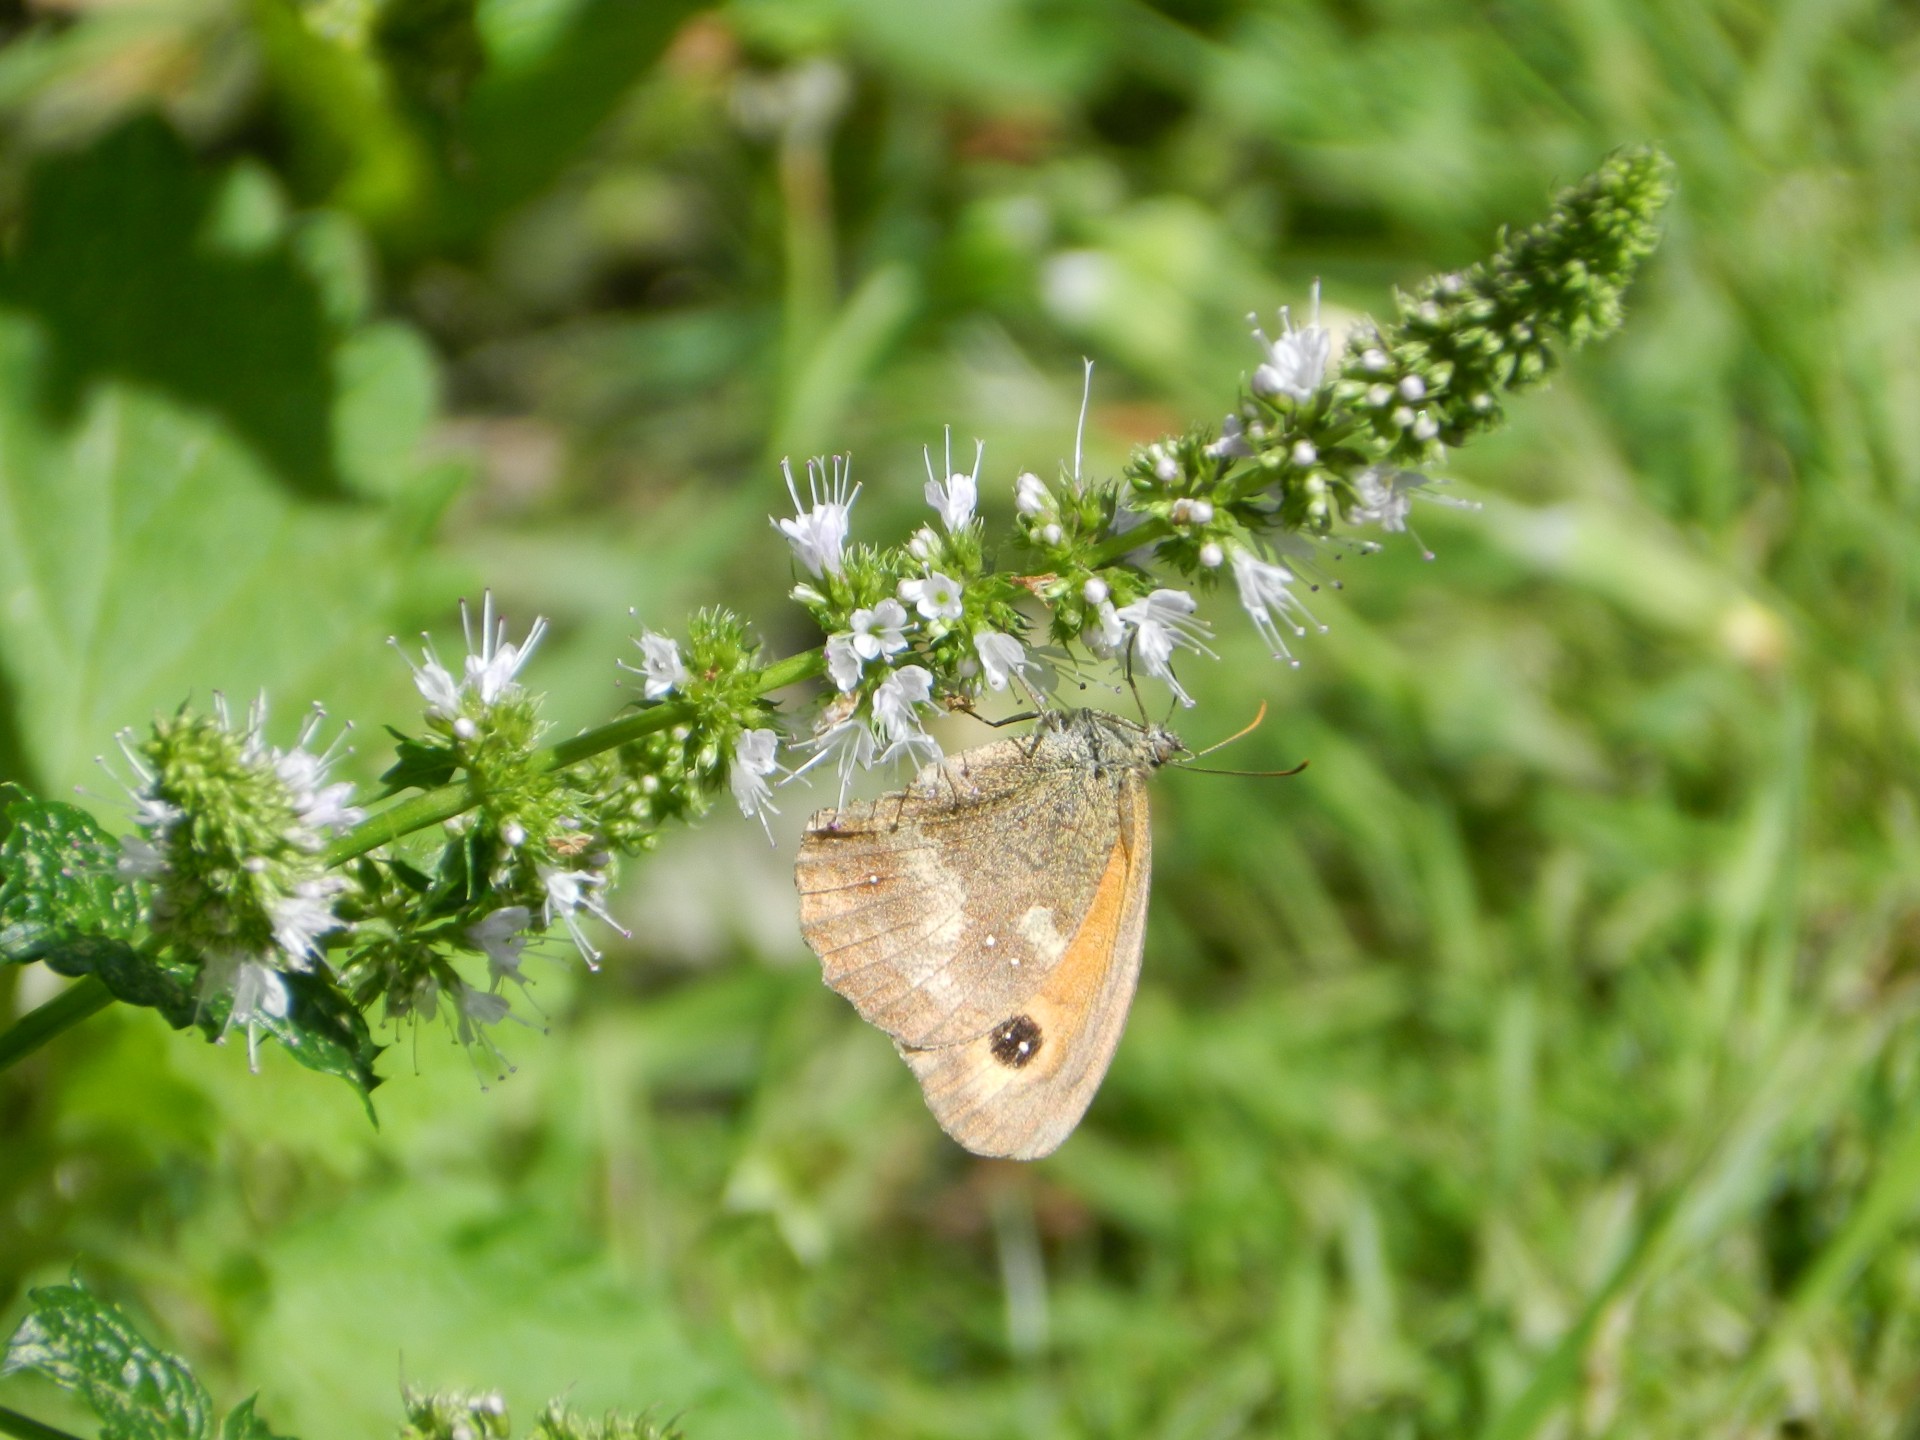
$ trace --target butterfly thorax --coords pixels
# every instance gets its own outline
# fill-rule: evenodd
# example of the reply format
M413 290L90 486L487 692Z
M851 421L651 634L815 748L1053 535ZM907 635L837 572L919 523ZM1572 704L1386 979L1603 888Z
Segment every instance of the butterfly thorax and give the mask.
M1089 709L1081 709L1065 713L1051 712L1042 716L1038 728L1043 732L1056 732L1077 760L1100 772L1123 771L1150 771L1187 752L1185 746L1171 730L1161 726L1141 725L1112 713Z

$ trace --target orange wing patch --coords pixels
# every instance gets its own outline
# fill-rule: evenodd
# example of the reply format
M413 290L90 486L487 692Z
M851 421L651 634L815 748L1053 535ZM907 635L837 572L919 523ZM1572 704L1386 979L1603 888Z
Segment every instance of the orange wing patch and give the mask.
M1050 1152L1078 1122L1106 1070L1131 993L1120 995L1117 1014L1108 994L1130 902L1143 900L1135 894L1135 855L1124 834L1114 846L1090 906L1066 950L1021 1014L1005 1018L985 1035L960 1044L920 1050L902 1046L900 1051L920 1080L928 1105L944 1129L975 1153L1030 1158ZM1089 1021L1109 1030L1104 1042L1082 1043Z

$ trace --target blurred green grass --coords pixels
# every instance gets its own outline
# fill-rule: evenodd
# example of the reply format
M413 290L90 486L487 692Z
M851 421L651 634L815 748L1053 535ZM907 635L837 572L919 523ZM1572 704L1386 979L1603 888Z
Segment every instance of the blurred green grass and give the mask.
M620 905L636 936L591 980L557 961L539 971L552 1033L507 1036L517 1075L485 1089L439 1032L399 1037L373 1132L352 1100L270 1056L262 1077L137 1015L106 1015L0 1083L0 1305L72 1266L145 1309L230 1400L257 1386L277 1428L309 1435L381 1432L398 1383L501 1385L524 1416L546 1397L684 1412L692 1436L1907 1435L1920 1397L1920 1062L1913 984L1920 905L1912 610L1920 484L1920 26L1898 6L1615 1L1514 6L746 1L717 9L566 0L451 5L145 0L30 13L0 52L6 266L0 281L0 771L50 792L86 783L114 728L217 686L375 723L412 713L404 670L378 642L435 625L482 585L557 626L532 675L564 728L605 716L632 604L655 626L716 600L757 616L780 651L809 639L783 605L774 458L828 446L856 452L863 535L896 535L917 516L919 452L947 424L988 441L988 515L1006 516L1012 475L1069 452L1082 353L1099 362L1087 465L1110 473L1134 441L1222 412L1252 357L1240 318L1325 286L1330 305L1384 314L1392 286L1473 258L1616 144L1657 141L1679 162L1680 197L1627 324L1455 467L1485 510L1420 516L1436 563L1405 547L1340 561L1299 672L1274 666L1220 595L1221 663L1194 675L1193 736L1229 734L1263 698L1274 710L1236 765L1313 764L1293 782L1163 778L1146 980L1116 1066L1082 1130L1056 1158L1026 1169L968 1161L939 1136L886 1043L822 988L792 926L788 858L725 813L634 870Z

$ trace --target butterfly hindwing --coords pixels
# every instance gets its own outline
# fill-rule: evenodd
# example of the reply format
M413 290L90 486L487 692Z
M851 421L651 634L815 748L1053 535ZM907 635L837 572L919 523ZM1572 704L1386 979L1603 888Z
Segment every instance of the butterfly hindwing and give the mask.
M1150 867L1150 843L1144 778L1134 775L1118 797L1125 814L1095 897L1066 952L1034 993L981 1036L955 1044L927 1048L897 1047L921 1083L929 1107L947 1132L976 1154L1031 1160L1052 1152L1077 1125L1106 1074L1123 1030L1141 964Z

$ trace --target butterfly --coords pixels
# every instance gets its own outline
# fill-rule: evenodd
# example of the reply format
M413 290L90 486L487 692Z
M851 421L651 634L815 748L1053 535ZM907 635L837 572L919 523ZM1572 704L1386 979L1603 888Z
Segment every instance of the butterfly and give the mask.
M928 763L904 790L811 817L795 864L803 936L821 960L826 983L893 1039L943 1130L976 1155L1035 1160L1054 1151L1079 1123L1110 1065L1134 994L1142 956L1151 860L1147 778L1186 748L1170 731L1097 711L1042 713L1034 731Z

